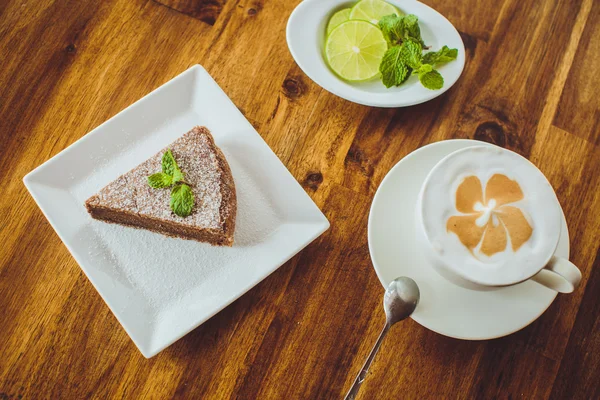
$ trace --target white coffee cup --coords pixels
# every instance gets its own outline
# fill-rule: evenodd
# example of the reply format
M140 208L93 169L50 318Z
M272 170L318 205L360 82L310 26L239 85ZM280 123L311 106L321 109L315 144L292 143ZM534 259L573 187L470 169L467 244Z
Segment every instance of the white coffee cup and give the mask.
M562 221L562 211L553 189L541 171L525 158L511 151L495 146L474 146L453 152L437 163L429 173L422 186L416 205L416 227L418 242L433 267L444 277L453 283L472 290L487 290L516 284L531 279L557 292L570 293L577 287L581 279L581 271L567 259L554 256L561 233Z

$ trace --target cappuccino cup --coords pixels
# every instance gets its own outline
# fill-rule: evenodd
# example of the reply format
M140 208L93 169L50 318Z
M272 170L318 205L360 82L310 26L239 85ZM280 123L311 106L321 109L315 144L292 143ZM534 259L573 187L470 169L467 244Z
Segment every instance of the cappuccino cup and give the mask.
M531 279L557 292L570 293L577 287L581 279L581 271L568 260L554 255L559 242L562 228L562 211L554 190L542 172L525 158L511 151L495 146L473 146L453 152L437 163L429 173L421 188L416 205L416 235L421 249L437 272L453 283L472 290L490 290L519 283Z

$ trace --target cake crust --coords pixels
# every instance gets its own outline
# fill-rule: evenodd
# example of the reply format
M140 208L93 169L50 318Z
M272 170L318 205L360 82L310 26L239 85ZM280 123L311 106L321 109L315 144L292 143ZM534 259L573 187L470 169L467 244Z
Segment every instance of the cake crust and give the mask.
M212 136L207 128L197 126L152 157L107 185L85 202L86 208L93 218L107 222L145 229L169 236L206 242L214 245L229 246L233 245L237 207L237 200L234 181L228 164L223 153L216 145ZM191 215L183 218L173 214L169 207L170 189L153 189L147 185L147 176L160 170L160 161L166 149L171 149L179 166L184 173L186 182L190 183L196 199Z

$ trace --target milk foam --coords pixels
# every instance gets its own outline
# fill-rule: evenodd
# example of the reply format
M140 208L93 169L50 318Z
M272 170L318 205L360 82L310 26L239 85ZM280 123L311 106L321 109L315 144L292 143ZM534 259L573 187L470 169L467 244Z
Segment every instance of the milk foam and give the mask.
M422 190L420 217L425 235L431 246L431 251L446 265L465 278L485 285L501 285L517 282L528 278L545 265L553 253L560 235L560 207L553 189L542 173L526 159L513 152L497 147L475 146L452 153L435 166L427 178Z

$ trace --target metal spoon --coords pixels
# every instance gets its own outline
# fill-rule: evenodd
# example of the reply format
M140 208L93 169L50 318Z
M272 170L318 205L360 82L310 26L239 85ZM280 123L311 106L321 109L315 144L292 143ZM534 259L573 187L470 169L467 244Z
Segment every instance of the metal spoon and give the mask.
M371 364L380 347L383 340L392 325L410 316L416 308L420 298L420 292L416 283L413 279L406 277L399 277L390 283L385 293L383 303L386 316L386 323L362 368L345 398L347 400L351 400L355 399L362 384L365 379Z

